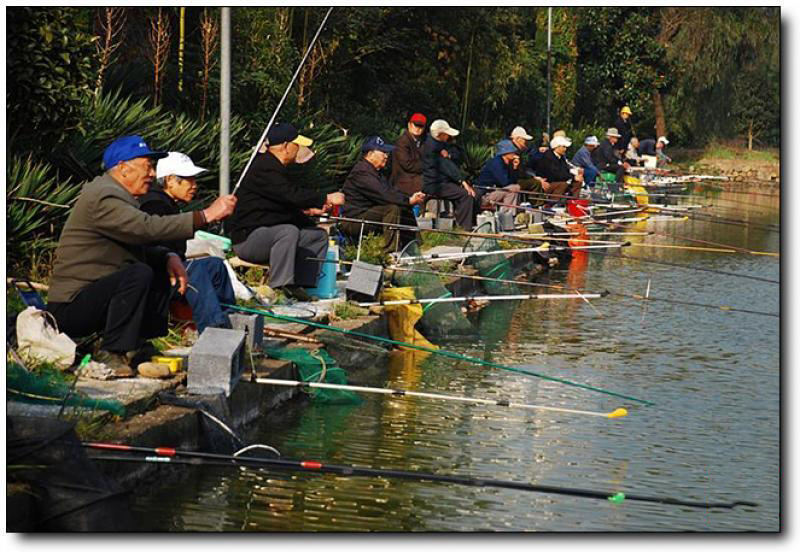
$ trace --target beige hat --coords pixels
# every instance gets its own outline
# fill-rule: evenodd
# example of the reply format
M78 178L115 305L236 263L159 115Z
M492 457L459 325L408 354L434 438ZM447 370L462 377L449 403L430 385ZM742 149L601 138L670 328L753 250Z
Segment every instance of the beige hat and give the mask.
M430 128L430 134L435 137L437 135L442 133L446 134L450 136L456 136L460 134L459 131L451 127L447 121L442 119L438 119L431 123Z
M527 133L525 129L521 126L517 126L511 131L510 136L512 138L522 138L526 140L531 140L533 137Z
M616 128L612 127L607 129L606 136L621 137L621 135Z
M551 149L555 149L556 147L563 146L569 147L572 143L570 138L560 135L555 137L551 140L550 145Z

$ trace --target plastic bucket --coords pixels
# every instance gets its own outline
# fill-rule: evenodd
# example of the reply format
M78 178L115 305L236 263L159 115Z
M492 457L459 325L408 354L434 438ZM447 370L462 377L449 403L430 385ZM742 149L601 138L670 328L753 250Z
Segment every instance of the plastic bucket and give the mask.
M573 199L567 201L567 211L571 216L578 217L582 217L589 214L589 203L587 199Z

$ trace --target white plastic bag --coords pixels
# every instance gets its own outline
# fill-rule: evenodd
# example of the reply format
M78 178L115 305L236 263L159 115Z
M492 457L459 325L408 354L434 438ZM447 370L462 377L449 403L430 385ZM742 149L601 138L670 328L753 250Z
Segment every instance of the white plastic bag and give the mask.
M217 240L194 238L186 241L186 251L185 256L190 259L193 258L207 256L214 256L225 260L225 255L223 249Z
M236 298L245 301L250 299L254 296L247 287L240 282L235 272L229 262L226 259L224 263L225 264L234 292Z
M52 314L30 306L19 314L16 322L17 340L20 354L34 360L51 362L63 369L67 369L73 364L75 357L76 344L65 334L58 331ZM47 323L48 319L52 321L53 325Z

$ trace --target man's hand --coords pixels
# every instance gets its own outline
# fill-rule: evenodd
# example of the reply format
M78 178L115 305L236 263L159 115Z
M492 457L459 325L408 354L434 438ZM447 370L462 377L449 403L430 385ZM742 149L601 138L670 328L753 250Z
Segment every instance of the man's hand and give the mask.
M326 201L326 205L332 205L330 206L339 205L344 205L345 201L345 197L343 193L339 192L335 192L333 193L327 194Z
M625 162L624 161L623 166L625 170L629 170L631 167L631 165L629 163Z
M169 253L167 256L166 267L171 286L174 286L177 282L179 286L178 290L181 295L185 294L188 283L188 275L184 266L179 256L174 253Z
M521 162L519 157L514 157L511 162L512 168L515 170L519 168Z
M468 194L472 197L475 197L476 193L469 183L465 180L466 181L462 181L462 185L465 189Z
M445 158L450 158L449 150L443 149L441 150L440 151L440 155Z
M422 203L426 200L426 196L423 192L419 191L420 192L415 192L409 199L409 204L413 206L413 205L417 205Z
M210 206L203 210L207 222L209 223L224 219L232 214L237 203L237 199L235 195L225 195L217 198Z
M327 210L324 206L323 208L309 208L302 211L305 215L310 216L321 216L325 215L328 209ZM325 206L328 207L330 206Z

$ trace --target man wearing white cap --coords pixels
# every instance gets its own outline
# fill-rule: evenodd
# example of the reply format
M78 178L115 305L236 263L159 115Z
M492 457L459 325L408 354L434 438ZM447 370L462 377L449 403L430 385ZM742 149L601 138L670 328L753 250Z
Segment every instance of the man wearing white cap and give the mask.
M444 119L437 119L430 126L430 139L425 141L423 148L423 191L428 198L451 200L454 204L456 224L467 230L471 230L474 226L478 203L475 192L463 175L457 165L453 162L447 149L447 142L453 137L458 135L459 131L453 128Z
M624 177L625 171L629 169L630 165L622 161L616 152L618 143L621 136L616 128L612 127L606 131L606 139L592 153L592 159L596 167L601 171L616 173L616 183L622 183Z
M664 153L664 149L669 143L668 139L664 136L660 136L657 141L653 139L645 139L640 142L638 150L641 155L646 155L657 156L658 160L663 163L671 162L672 160Z
M200 334L208 327L230 327L230 322L221 305L235 303L235 295L223 260L213 256L190 260L186 259L186 240L160 242L153 245L161 245L178 254L186 268L189 279L185 297L192 310L192 318ZM141 210L152 215L172 215L180 212L179 203L188 203L193 199L197 190L196 176L205 173L208 169L196 166L188 156L179 152L169 152L168 156L159 160L156 169L157 185L139 199Z
M550 143L551 148L540 161L537 166L537 173L547 181L543 183L543 191L557 200L562 199L558 196L568 195L577 196L584 180L582 174L573 174L566 157L566 151L572 142L567 136L554 136Z
M594 187L596 178L599 174L599 170L594 163L592 159L592 153L599 145L599 141L596 136L592 135L586 137L584 144L572 158L572 165L583 168L584 172L584 179L586 183L590 188Z

